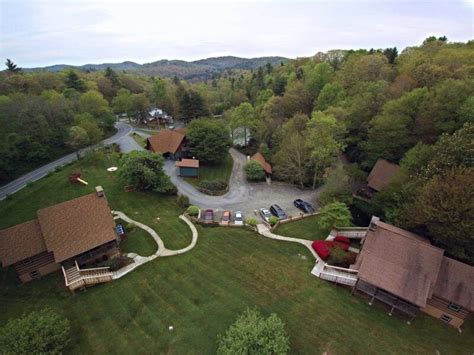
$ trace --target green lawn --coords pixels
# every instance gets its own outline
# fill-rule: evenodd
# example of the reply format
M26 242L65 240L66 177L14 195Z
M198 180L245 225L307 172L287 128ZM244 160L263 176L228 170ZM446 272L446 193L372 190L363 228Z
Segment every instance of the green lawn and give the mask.
M219 180L223 181L228 182L231 174L233 165L233 161L231 155L227 152L225 160L221 164L217 165L208 165L200 164L199 173L199 178L185 178L186 181L195 186L197 186L201 181L208 180Z
M223 227L207 228L198 226L199 240L193 251L178 256L159 258L140 267L121 279L91 288L72 296L65 290L60 272L24 285L19 284L11 268L0 270L0 324L23 313L48 306L68 317L72 325L72 341L65 353L109 353L126 354L139 353L206 354L215 353L217 339L246 307L257 307L265 314L275 312L284 320L291 343L291 353L316 354L327 351L336 354L359 353L369 354L392 353L429 353L470 354L474 348L474 317L467 322L462 334L430 317L421 315L409 326L397 317L388 317L387 311L376 306L370 307L364 299L350 294L349 290L318 279L310 274L313 260L308 250L301 245L262 238L249 230ZM82 169L84 179L90 182L90 186L72 185L66 179L71 167L39 181L14 195L12 200L0 201L0 228L34 218L36 208L91 192L95 184L102 184L112 207L123 211L133 218L154 227L169 248L181 248L190 242L191 234L188 227L177 218L180 212L174 198L136 192L124 193L114 174L106 173L105 168L116 163L114 156L105 161L99 161L96 166ZM280 227L296 227L307 220ZM174 327L173 331L167 330L170 325Z
M311 216L297 221L285 223L278 226L274 233L285 236L303 239L314 240L321 240L326 239L330 231L321 229L318 224L318 216Z
M141 135L134 132L132 135L133 139L142 147L145 148L146 146L146 139L142 136Z
M125 240L121 242L120 247L121 251L127 253L136 253L141 256L150 256L154 254L157 249L157 245L155 241L152 236L141 228L137 227L130 232L127 232L127 236ZM123 223L125 227L127 223Z

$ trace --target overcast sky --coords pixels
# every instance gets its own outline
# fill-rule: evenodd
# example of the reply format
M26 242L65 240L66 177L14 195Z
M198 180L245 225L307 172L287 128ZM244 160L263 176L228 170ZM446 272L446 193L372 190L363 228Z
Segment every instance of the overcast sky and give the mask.
M473 38L473 18L474 0L442 0L420 1L396 0L315 0L311 1L271 0L238 1L228 0L187 1L133 0L0 0L0 58L10 58L20 66L27 67L57 64L78 64L130 61L142 63L163 59L178 59L191 60L223 55L232 55L246 57L277 55L289 57L307 56L331 49L404 47L419 44L429 35L446 35L450 41L466 41Z

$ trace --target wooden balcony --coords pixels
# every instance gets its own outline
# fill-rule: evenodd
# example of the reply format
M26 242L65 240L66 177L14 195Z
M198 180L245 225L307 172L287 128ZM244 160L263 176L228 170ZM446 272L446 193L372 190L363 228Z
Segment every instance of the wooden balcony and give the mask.
M109 267L90 268L84 269L80 269L76 261L73 266L67 269L65 269L62 265L62 269L65 280L65 284L72 292L77 289L86 287L92 285L112 281L113 277L113 273L111 272Z

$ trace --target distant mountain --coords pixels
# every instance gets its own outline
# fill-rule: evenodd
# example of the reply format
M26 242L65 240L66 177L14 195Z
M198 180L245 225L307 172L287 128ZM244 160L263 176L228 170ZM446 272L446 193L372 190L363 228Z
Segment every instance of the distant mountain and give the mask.
M139 74L150 76L172 77L176 76L181 79L195 81L208 79L227 70L245 70L256 69L270 63L274 66L289 60L288 58L280 57L243 58L231 56L224 56L222 57L209 58L189 62L181 60L161 60L141 65L134 62L128 61L119 63L88 64L80 66L74 66L65 64L61 64L38 68L25 68L26 71L47 71L56 72L68 69L74 69L86 71L101 71L109 67L117 71L135 72Z

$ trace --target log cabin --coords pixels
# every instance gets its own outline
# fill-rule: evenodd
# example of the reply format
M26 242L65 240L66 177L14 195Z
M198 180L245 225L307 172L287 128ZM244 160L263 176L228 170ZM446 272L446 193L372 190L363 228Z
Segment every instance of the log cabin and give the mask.
M66 286L72 290L91 284L112 280L112 274L108 268L86 268L90 265L113 258L119 254L119 238L115 231L115 222L105 196L101 187L97 187L95 193L90 194L38 210L36 219L10 227L0 231L0 260L3 267L13 267L21 282L25 283L62 269L65 279Z
M444 255L445 251L431 244L429 240L418 235L386 223L380 221L377 217L373 217L363 243L362 248L356 262L351 268L357 270L358 280L354 288L372 297L370 303L376 299L390 306L390 314L395 310L399 310L413 318L421 311L459 329L470 313L474 311L474 267L458 261Z

